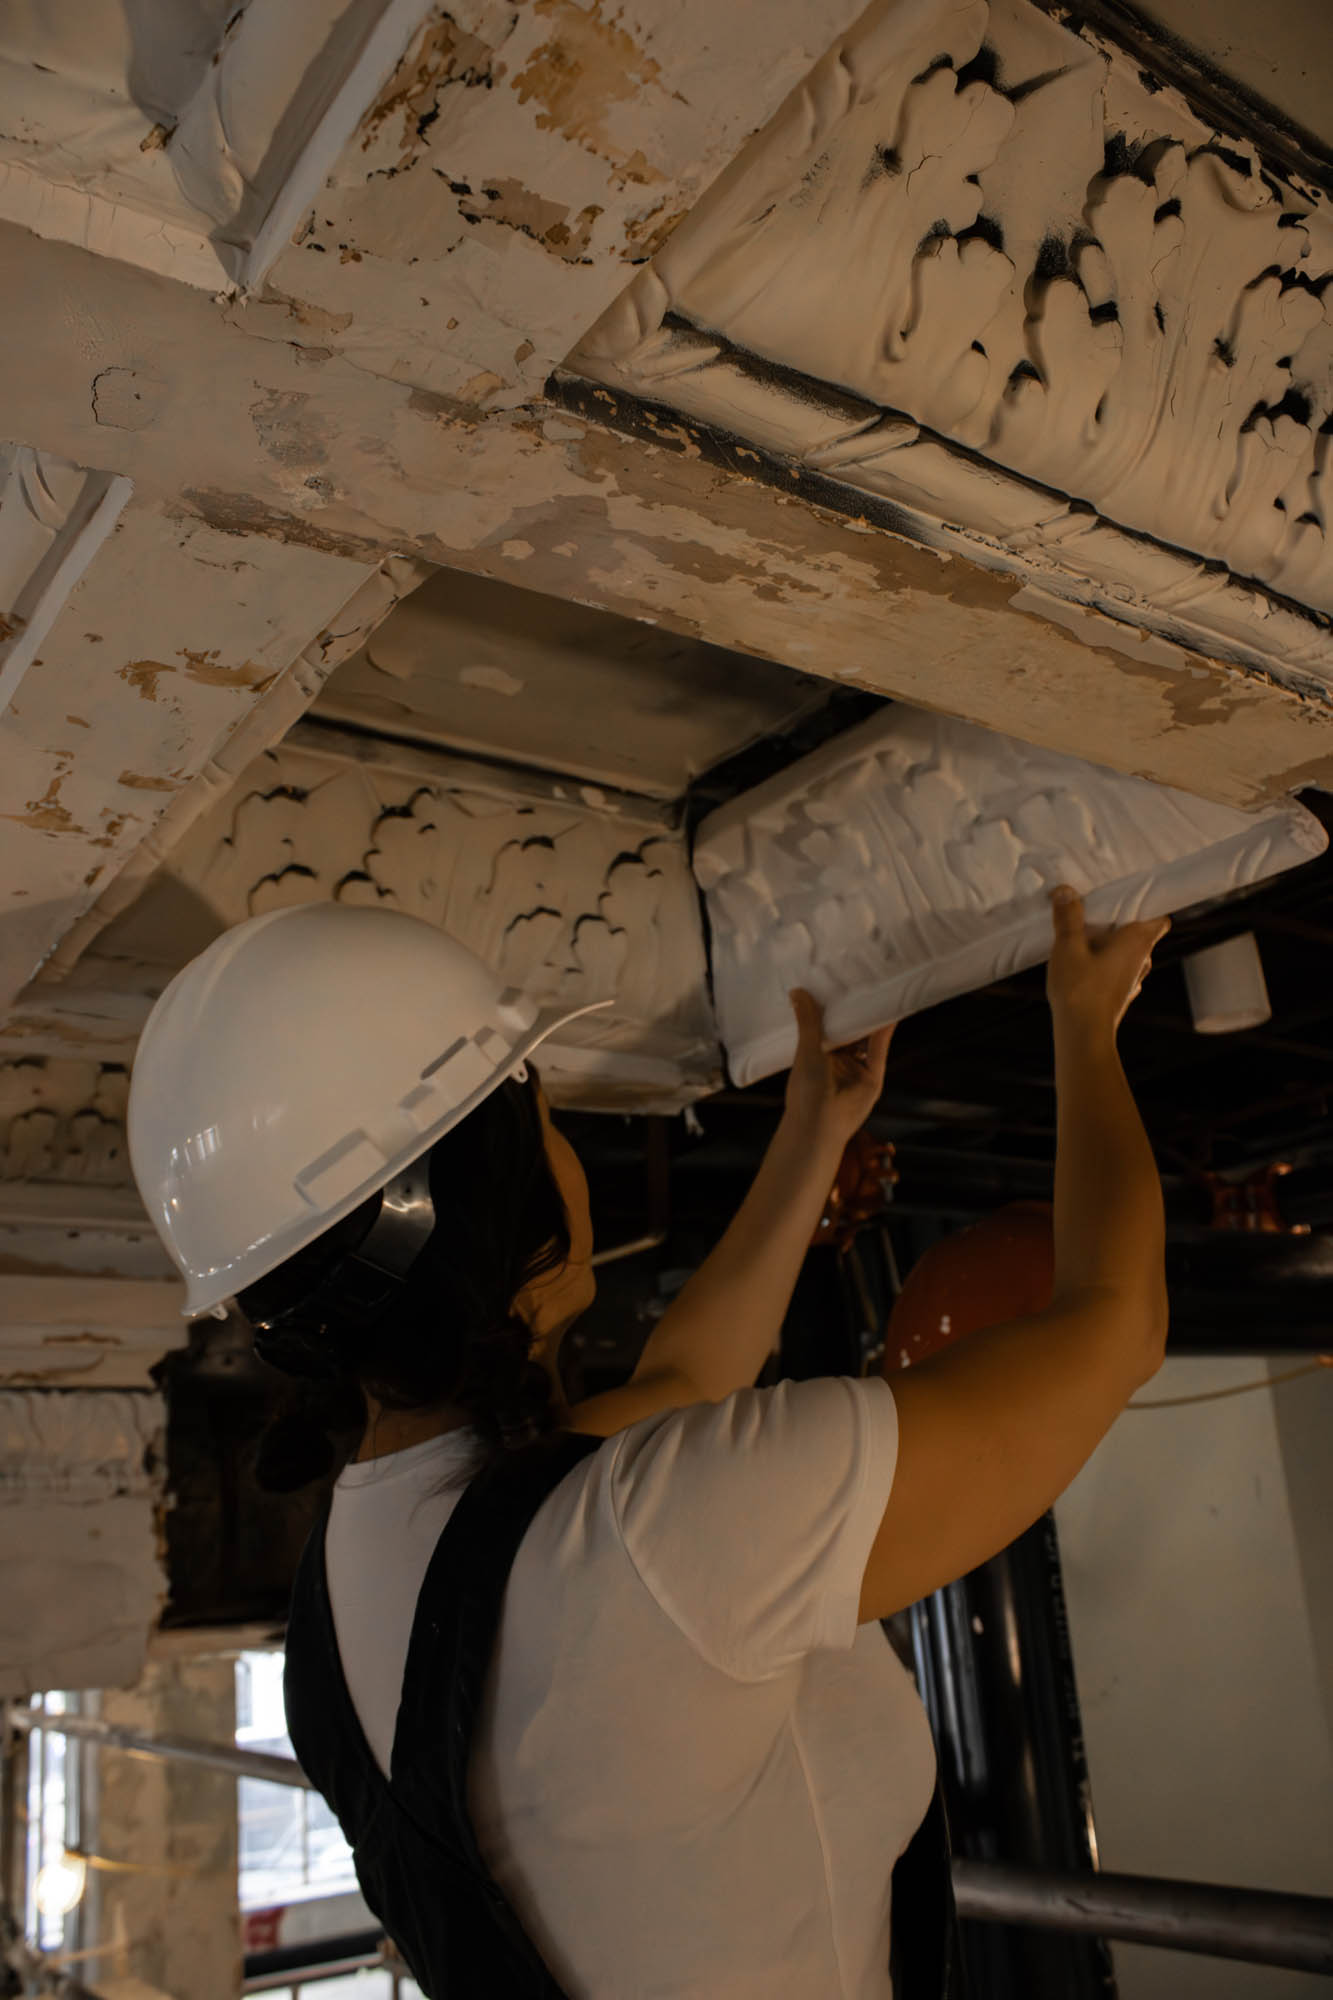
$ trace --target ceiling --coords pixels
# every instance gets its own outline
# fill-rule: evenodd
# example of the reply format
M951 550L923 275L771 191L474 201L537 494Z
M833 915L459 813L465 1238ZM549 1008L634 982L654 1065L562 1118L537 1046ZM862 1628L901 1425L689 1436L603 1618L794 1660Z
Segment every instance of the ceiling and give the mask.
M780 733L827 702L828 682L635 620L480 577L440 571L409 596L326 683L311 714L395 737L559 772L575 779L664 799L678 798L699 774L768 734Z

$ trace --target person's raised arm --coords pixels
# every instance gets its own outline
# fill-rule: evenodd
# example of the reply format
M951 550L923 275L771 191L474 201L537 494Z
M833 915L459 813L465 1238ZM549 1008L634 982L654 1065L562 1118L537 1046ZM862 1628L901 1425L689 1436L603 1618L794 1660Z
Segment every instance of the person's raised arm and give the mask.
M749 1193L721 1240L681 1291L648 1340L632 1381L674 1374L694 1386L698 1400L719 1401L741 1387L751 1387L778 1339L799 1271L847 1144L872 1110L881 1092L891 1026L836 1051L824 1049L822 1008L810 994L800 989L791 995L798 1026L798 1051L787 1085L783 1116Z
M1164 1207L1154 1158L1116 1048L1116 1032L1150 965L1152 948L1169 927L1169 919L1137 923L1095 938L1086 931L1080 898L1057 894L1053 900L1054 943L1046 977L1053 1032L1057 1102L1057 1139L1054 1190L1055 1271L1053 1305L1096 1295L1123 1301L1151 1335L1166 1316Z
M1085 930L1081 903L1074 897L1054 905L1054 936L1047 983L1054 1033L1058 1121L1055 1173L1055 1277L1052 1301L1044 1310L982 1329L892 1378L899 1445L892 1487L865 1569L860 1602L861 1621L886 1618L986 1561L1032 1525L1078 1474L1136 1389L1162 1364L1167 1330L1163 1204L1153 1156L1115 1048L1116 1028L1138 989L1167 923L1163 918L1092 936Z

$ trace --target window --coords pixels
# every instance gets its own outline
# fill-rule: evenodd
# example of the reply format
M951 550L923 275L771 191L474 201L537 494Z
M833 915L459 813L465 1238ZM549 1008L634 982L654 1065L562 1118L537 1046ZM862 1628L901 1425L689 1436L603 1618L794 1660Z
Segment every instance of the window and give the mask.
M311 1791L242 1776L238 1781L238 1886L241 1910L263 1909L340 1893L356 1887L352 1856L337 1823L323 1799ZM283 1655L279 1652L244 1653L237 1662L237 1744L288 1758L294 1754L286 1730L282 1699Z

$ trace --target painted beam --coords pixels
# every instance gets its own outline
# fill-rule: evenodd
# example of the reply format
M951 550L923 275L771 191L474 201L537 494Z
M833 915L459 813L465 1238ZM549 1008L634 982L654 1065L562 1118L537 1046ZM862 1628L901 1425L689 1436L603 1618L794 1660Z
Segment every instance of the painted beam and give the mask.
M84 912L239 723L366 577L369 564L256 536L240 547L234 538L137 500L124 508L98 555L70 590L0 721L0 1006L2 1013Z
M91 471L21 444L0 444L0 716L9 705L60 609L113 528L132 491L131 481L113 474Z
M318 332L292 311L258 337L185 287L0 225L0 284L27 300L27 323L44 327L39 347L13 317L0 318L0 436L39 423L49 448L83 465L112 462L147 493L226 536L238 557L252 535L373 565L391 550L596 605L937 710L1234 805L1253 805L1309 784L1333 784L1333 748L1326 709L1257 675L1192 654L1183 665L1146 659L1132 628L1098 618L1087 641L1020 601L1016 582L846 518L805 494L776 495L755 480L743 452L712 455L708 438L681 418L661 417L648 444L554 409L522 411L477 421L454 403L377 377L320 348ZM87 388L108 367L152 369L162 388L153 422L111 435L98 423ZM71 298L98 300L95 321L71 317Z

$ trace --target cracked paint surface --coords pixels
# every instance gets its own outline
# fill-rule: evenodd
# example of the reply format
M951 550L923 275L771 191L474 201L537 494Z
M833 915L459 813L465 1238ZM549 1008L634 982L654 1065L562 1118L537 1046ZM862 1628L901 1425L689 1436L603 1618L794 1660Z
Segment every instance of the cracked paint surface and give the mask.
M1047 959L1050 949L1050 889L1067 880L1084 896L1090 925L1115 925L1161 915L1229 894L1315 857L1328 845L1321 822L1292 801L1251 816L946 719L892 707L710 815L698 829L693 863L709 907L714 991L730 1072L742 1086L790 1065L796 1051L788 990L803 985L825 1002L829 1038L847 1040Z

